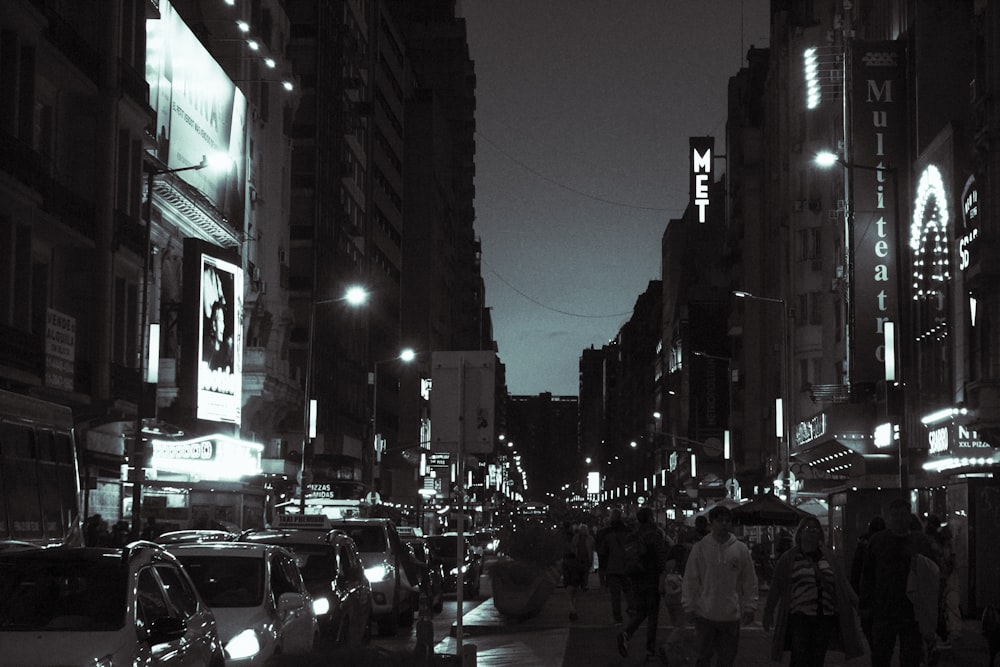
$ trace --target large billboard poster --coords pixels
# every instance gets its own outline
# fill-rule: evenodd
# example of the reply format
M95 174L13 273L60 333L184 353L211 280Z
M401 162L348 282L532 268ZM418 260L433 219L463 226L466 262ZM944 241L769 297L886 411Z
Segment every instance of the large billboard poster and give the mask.
M240 424L242 398L241 394L243 346L241 316L243 309L243 270L238 266L205 253L200 253L200 296L198 346L200 353L197 372L197 419Z
M234 166L227 174L208 169L183 171L178 175L209 198L230 220L241 220L243 216L246 177L244 160L247 104L243 94L180 18L168 0L160 0L160 18L147 20L147 51L146 80L150 87L150 104L157 113L157 156L170 170L200 164L202 157L223 153L232 159Z
M852 150L848 160L851 167L853 230L854 363L852 382L874 382L884 378L884 322L899 320L899 289L902 258L898 257L899 233L908 227L908 221L902 219L899 204L900 171L906 162L905 143L906 132L905 54L901 43L888 42L855 42L852 51Z

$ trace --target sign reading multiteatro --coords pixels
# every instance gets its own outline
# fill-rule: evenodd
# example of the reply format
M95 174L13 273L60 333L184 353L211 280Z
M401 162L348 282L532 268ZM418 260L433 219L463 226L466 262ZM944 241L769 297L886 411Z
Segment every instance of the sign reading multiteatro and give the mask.
M901 221L895 189L899 187L896 167L905 163L906 96L904 91L906 58L900 43L887 42L856 42L852 50L852 106L853 150L848 162L854 165L851 175L853 186L853 227L852 231L854 303L854 382L878 381L884 374L884 322L898 320L900 295L898 288L902 261L897 252Z
M713 179L714 137L690 137L690 202L697 212L698 222L704 224L707 220L707 214L709 203L709 189Z

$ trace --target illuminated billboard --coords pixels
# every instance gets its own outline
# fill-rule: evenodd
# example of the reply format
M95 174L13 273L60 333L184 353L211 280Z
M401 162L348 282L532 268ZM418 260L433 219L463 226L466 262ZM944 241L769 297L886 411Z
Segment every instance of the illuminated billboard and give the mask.
M240 267L204 253L200 255L201 272L199 345L197 349L201 351L197 377L198 397L197 418L213 421L240 423L242 373L242 330L241 321L243 294L243 273Z
M184 272L182 348L179 383L183 399L181 403L187 416L207 421L240 424L242 397L243 321L244 274L237 254L197 239L187 238L184 242Z
M235 167L224 174L208 169L184 171L177 175L202 193L232 221L243 218L246 174L244 162L247 106L245 97L179 16L168 0L159 0L160 18L147 20L146 80L150 88L150 106L156 110L157 145L156 154L171 170L199 164L204 156L226 154L232 161Z

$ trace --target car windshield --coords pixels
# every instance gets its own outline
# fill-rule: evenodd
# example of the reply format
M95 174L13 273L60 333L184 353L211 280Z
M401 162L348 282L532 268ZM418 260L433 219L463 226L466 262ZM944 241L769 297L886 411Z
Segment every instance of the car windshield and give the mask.
M210 607L253 607L262 605L263 593L263 558L219 556L184 555L179 557L201 595Z
M380 526L348 526L341 527L356 543L359 552L376 552L380 553L388 551L388 546L384 529Z
M328 548L321 549L308 549L299 545L294 545L294 557L307 585L312 589L312 584L321 583L328 585L335 573L332 554ZM284 545L288 547L293 545Z
M125 623L127 569L122 566L120 554L100 559L73 559L30 558L24 557L0 560L0 631L108 631L120 629Z
M436 555L444 561L455 560L457 547L457 536L433 536L426 538L428 543Z

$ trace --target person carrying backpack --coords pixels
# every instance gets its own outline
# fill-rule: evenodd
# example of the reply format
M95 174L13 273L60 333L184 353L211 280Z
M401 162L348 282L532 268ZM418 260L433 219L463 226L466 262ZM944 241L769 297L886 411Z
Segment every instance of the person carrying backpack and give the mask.
M614 507L610 512L610 523L597 534L599 564L611 597L612 614L615 625L621 625L623 620L621 599L624 595L629 615L634 611L630 579L626 570L624 546L632 532L624 522L622 510Z
M654 522L653 511L647 507L643 507L637 513L638 526L636 531L625 544L626 566L633 592L635 613L623 632L618 635L617 640L619 652L623 657L628 657L630 640L644 620L647 624L647 634L646 639L647 659L653 659L656 655L656 636L659 617L660 599L660 578L666 564L667 556L667 544L665 534Z
M575 530L563 560L563 576L566 587L570 589L570 610L569 617L571 621L577 620L576 601L580 590L586 590L590 571L592 567L594 551L594 541L586 524L580 523Z

